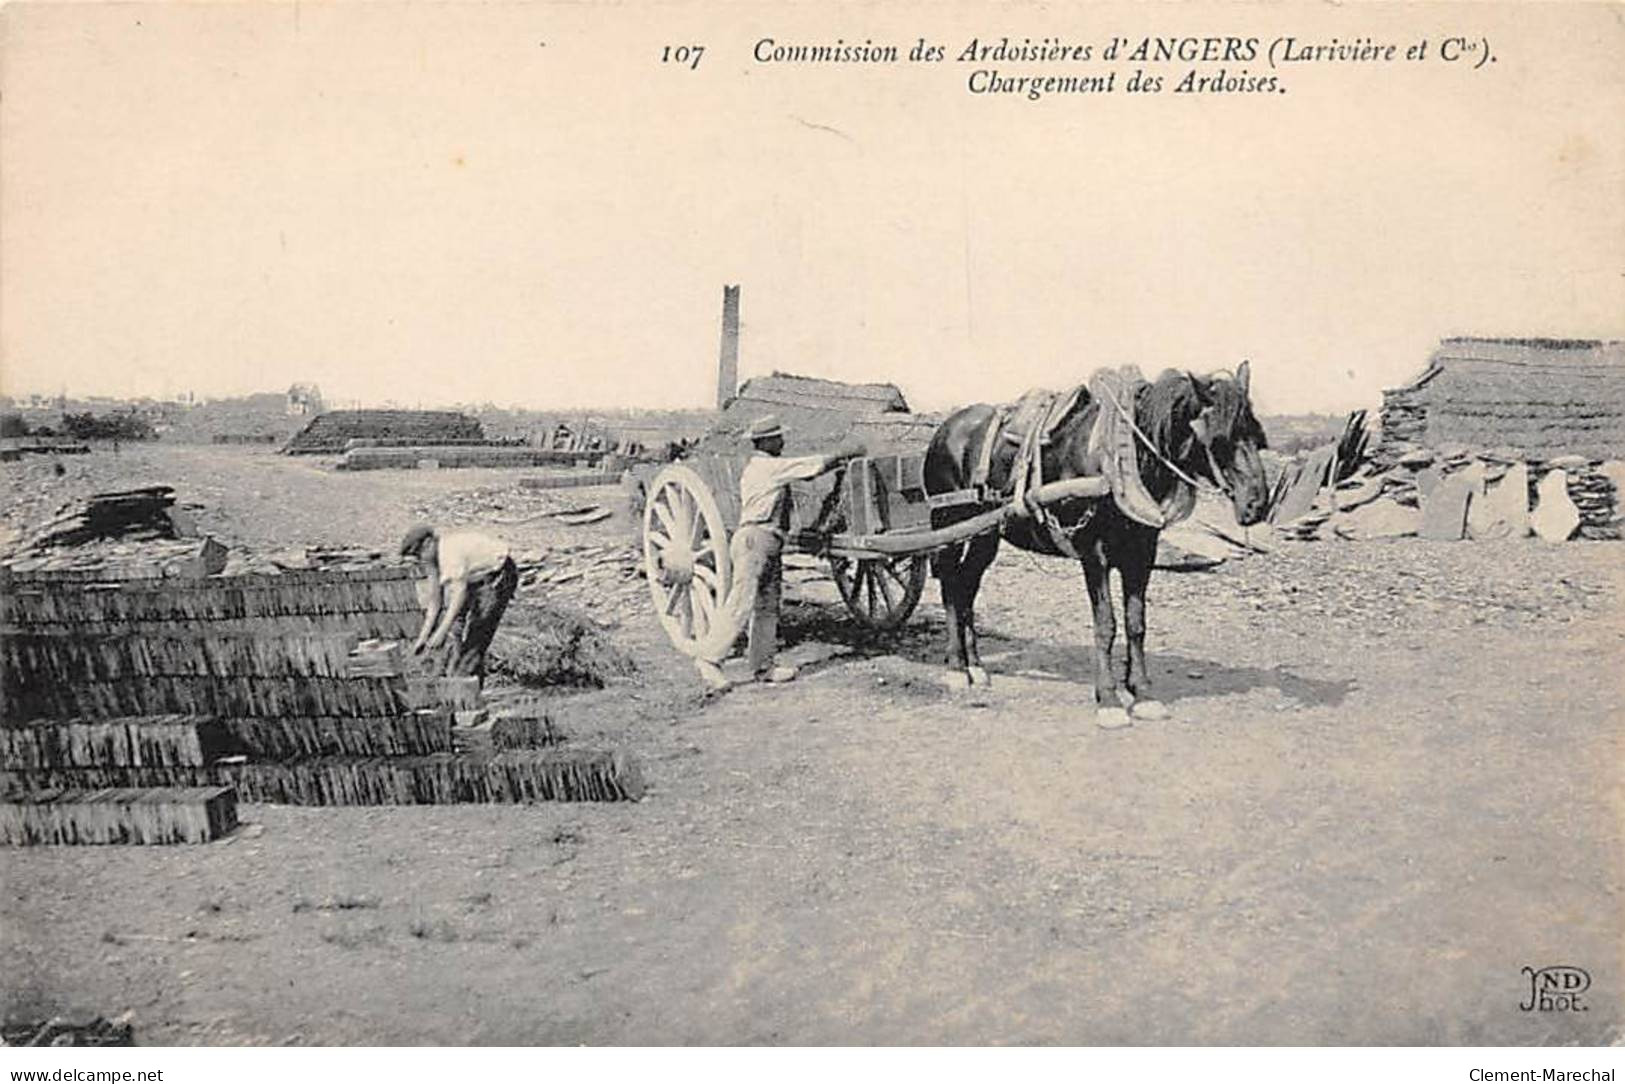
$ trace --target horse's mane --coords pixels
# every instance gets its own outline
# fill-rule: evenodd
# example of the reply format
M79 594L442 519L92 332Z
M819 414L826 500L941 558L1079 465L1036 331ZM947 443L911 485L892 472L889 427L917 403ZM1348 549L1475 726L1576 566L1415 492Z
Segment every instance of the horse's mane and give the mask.
M1232 378L1201 377L1185 371L1166 369L1136 397L1136 424L1162 455L1183 467L1189 463L1197 445L1188 425L1206 408L1211 408L1209 423L1213 437L1233 444L1246 441L1261 449L1267 446L1264 431L1252 410L1248 396ZM1142 448L1139 460L1143 478L1152 492L1161 494L1173 479L1162 463ZM1204 400L1199 381L1209 398Z
M1201 412L1202 404L1194 383L1195 378L1189 373L1167 369L1142 391L1136 402L1136 424L1162 454L1177 462L1185 458L1190 451L1191 438L1187 427L1185 440L1176 447L1175 440L1176 428L1184 427Z
M1249 397L1229 374L1213 377L1200 377L1188 372L1170 369L1161 373L1138 398L1136 406L1137 420L1142 430L1162 452L1177 461L1190 452L1190 437L1176 448L1174 434L1176 426L1186 425L1206 408L1211 408L1208 425L1214 437L1232 443L1249 442L1259 448L1267 447L1266 436L1252 409ZM1199 381L1207 393L1206 401L1198 388Z

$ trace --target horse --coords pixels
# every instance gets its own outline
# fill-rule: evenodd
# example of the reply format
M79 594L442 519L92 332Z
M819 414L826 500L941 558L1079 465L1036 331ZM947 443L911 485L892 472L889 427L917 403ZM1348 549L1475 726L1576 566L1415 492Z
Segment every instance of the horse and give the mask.
M1021 549L1042 554L1077 556L1094 613L1096 723L1108 729L1130 725L1131 718L1167 718L1167 709L1155 699L1144 655L1145 599L1161 530L1126 516L1112 498L1074 497L1053 504L1049 526L1029 516L1008 516L1000 528L938 550L931 559L946 615L948 685L959 689L992 684L979 655L974 608L983 575L994 560L1002 539ZM1233 376L1222 372L1204 376L1170 369L1133 392L1137 466L1146 492L1159 503L1174 495L1175 487L1205 478L1230 498L1239 525L1260 523L1268 508L1268 482L1259 452L1268 445L1249 398L1249 365L1244 361ZM941 494L968 489L985 438L998 441L986 468L987 493L1009 495L1015 487L1019 434L1009 439L988 429L1004 420L994 407L979 403L953 412L933 433L923 466L926 493ZM1101 453L1089 447L1098 412L1120 408L1082 393L1038 455L1044 481L1099 477L1104 467ZM1121 697L1112 669L1111 654L1117 629L1108 584L1112 567L1120 571L1128 649ZM932 527L943 527L986 509L960 506L936 510Z

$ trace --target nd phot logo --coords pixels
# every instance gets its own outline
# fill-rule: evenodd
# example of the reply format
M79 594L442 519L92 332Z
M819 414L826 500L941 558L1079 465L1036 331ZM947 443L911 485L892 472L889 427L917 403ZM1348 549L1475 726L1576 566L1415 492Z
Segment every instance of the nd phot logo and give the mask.
M1529 981L1528 999L1518 1006L1525 1012L1581 1012L1589 1011L1581 996L1591 985L1591 977L1585 969L1568 965L1557 965L1536 969L1526 966L1521 969Z

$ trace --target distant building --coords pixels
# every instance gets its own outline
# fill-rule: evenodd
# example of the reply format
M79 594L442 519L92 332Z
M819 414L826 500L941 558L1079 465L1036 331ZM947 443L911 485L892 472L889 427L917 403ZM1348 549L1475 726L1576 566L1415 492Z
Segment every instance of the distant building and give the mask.
M292 416L314 416L323 412L324 406L320 390L315 384L303 383L294 383L287 392L287 415Z

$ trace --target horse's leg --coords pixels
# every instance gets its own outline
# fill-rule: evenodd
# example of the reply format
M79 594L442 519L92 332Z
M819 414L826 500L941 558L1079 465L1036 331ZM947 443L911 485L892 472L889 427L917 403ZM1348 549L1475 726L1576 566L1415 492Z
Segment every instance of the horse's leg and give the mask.
M932 557L933 571L939 581L945 616L947 644L945 654L946 670L943 681L952 688L968 687L967 661L961 601L962 592L961 546L947 546Z
M1144 655L1146 592L1154 563L1158 532L1144 528L1134 528L1118 556L1118 566L1122 580L1125 626L1128 647L1124 683L1133 698L1131 713L1135 718L1164 719L1168 717L1168 709L1153 697L1151 679Z
M981 662L974 609L982 578L994 559L999 547L1000 537L995 531L970 540L961 566L962 588L961 634L965 643L968 679L972 685L991 686L991 679Z
M1115 621L1109 589L1109 570L1104 539L1097 537L1089 540L1080 556L1092 608L1096 656L1095 698L1097 724L1107 730L1132 725L1129 716L1118 700L1116 682L1112 671L1111 656L1115 635Z

